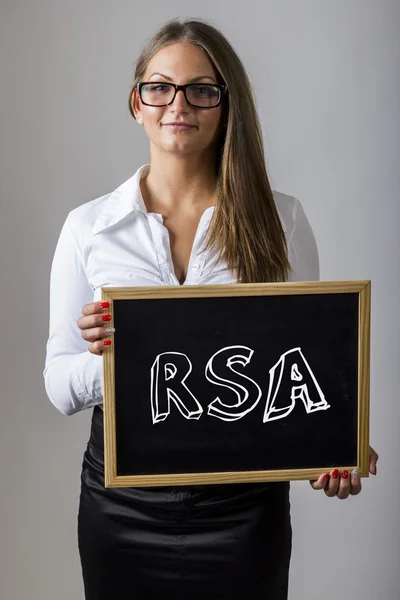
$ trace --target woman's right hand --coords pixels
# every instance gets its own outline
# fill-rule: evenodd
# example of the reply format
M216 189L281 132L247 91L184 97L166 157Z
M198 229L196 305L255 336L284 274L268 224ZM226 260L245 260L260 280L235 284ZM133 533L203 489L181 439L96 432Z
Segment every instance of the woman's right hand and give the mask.
M81 330L81 335L84 340L89 342L88 350L92 353L98 355L102 355L103 350L113 342L108 337L116 331L110 324L111 316L107 310L110 306L108 302L97 301L92 303L86 304L82 309L82 315L77 322L78 326Z

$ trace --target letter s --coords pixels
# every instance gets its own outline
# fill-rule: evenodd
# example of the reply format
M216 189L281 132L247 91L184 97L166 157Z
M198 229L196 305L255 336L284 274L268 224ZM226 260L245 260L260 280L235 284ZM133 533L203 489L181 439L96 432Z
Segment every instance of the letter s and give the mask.
M205 373L207 380L214 384L228 388L233 392L236 398L235 402L228 404L222 402L219 397L212 401L208 406L208 415L213 416L225 421L234 421L243 417L255 408L261 397L262 393L261 389L255 381L234 369L233 365L238 364L244 367L250 362L254 351L245 346L230 346L222 349L217 352L211 357L206 366ZM217 356L225 362L224 366L228 369L229 379L217 374L214 369L214 363Z

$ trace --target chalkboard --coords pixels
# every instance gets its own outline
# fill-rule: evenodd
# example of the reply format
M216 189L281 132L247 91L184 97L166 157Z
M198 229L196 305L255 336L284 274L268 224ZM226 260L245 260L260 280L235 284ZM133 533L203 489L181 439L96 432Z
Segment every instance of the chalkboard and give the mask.
M235 285L102 288L102 299L110 302L110 311L116 331L111 345L103 353L104 379L105 486L112 487L202 484L213 483L312 479L333 468L359 469L361 476L368 476L370 281L350 281Z

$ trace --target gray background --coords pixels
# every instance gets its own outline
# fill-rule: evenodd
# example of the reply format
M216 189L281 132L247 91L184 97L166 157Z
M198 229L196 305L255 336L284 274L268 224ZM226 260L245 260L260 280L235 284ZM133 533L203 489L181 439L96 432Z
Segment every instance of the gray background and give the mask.
M2 341L1 347L0 460L0 600L67 600L83 598L76 534L76 519L81 461L88 435L91 411L67 418L58 413L45 396L42 374L48 325L48 283L51 260L62 224L69 209L114 189L149 158L145 133L128 115L127 96L134 62L142 44L168 17L195 16L206 18L222 29L241 56L254 86L264 134L268 166L273 188L296 196L302 201L319 243L322 279L372 279L371 441L381 455L379 477L365 480L362 495L342 502L313 491L307 482L292 484L294 540L290 590L290 600L336 600L337 596L368 600L398 600L400 593L399 477L398 473L400 402L398 383L399 357L399 281L400 35L400 2L395 0L251 0L236 2L177 0L149 2L83 0L2 0L0 16L1 111L0 166L1 229L0 238Z

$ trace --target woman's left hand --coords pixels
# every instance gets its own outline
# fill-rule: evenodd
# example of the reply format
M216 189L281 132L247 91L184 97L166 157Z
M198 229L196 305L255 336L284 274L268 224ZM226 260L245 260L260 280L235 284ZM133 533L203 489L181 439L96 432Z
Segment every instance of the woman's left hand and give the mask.
M332 472L321 475L317 480L309 481L314 490L324 490L326 496L331 497L337 496L340 499L345 499L350 495L358 495L361 491L362 487L361 483L361 479L356 468L350 475L348 471L344 470L340 473L338 469L334 469ZM377 473L377 463L379 456L372 447L369 447L369 458L370 462L369 467L369 472L375 476Z

